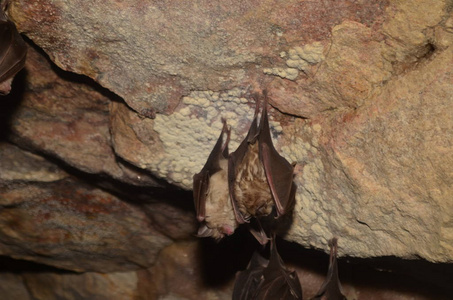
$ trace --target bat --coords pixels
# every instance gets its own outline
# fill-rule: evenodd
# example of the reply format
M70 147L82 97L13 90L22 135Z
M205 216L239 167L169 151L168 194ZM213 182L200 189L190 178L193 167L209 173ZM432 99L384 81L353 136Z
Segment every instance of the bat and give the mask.
M230 132L224 119L224 124L220 135L202 170L193 176L193 191L197 220L202 223L197 234L200 237L211 237L219 239L227 235L231 235L237 226L237 224L231 204L228 188L227 174L228 160L228 145L230 138ZM223 140L226 135L225 143Z
M270 247L270 255L269 260L265 259L255 252L247 269L238 274L233 291L233 300L247 300L251 299L268 300L295 300L302 299L302 289L297 275L295 271L291 272L286 269L276 247L275 236L271 238Z
M312 300L346 300L346 297L342 293L342 289L338 274L337 255L337 238L333 238L329 243L330 249L330 257L328 270L326 278L320 289Z
M258 293L258 289L263 279L263 271L267 266L269 262L268 260L261 256L258 252L254 252L250 262L246 270L242 271L237 274L233 291L232 300L241 300L254 299L255 295Z
M27 47L24 41L18 32L13 22L8 19L5 13L6 7L9 1L5 1L1 3L0 16L0 89L0 94L8 94L10 90L10 82L5 85L4 83L13 78L17 72L18 72L24 67L27 51Z
M267 108L267 96L264 92L264 102L259 125L258 124L258 115L261 101L256 97L256 105L255 114L246 138L242 141L237 150L230 154L228 162L228 186L234 212L236 219L239 224L248 223L252 217L261 217L270 215L275 210L277 218L288 212L294 204L296 187L293 181L294 173L294 165L290 164L286 159L279 154L273 145L270 132ZM263 230L253 230L252 228L251 232L261 244L266 244L268 239Z
M266 94L259 125L258 119L261 103L257 97L254 117L247 135L234 153L228 154L228 145L230 133L225 120L223 128L218 140L201 171L193 177L193 192L198 221L202 223L198 231L198 236L220 238L232 234L239 224L249 223L252 217L258 218L268 216L275 211L278 218L291 209L294 203L296 187L293 181L294 166L278 153L272 143L267 112L267 99ZM251 232L261 244L267 243L268 237L260 225L258 229L248 226ZM227 136L226 141L222 142L225 135Z

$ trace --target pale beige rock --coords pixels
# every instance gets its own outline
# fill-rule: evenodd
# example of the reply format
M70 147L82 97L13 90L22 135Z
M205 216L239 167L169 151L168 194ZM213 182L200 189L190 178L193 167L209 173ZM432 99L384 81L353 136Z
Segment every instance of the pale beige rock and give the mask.
M0 182L11 181L25 181L48 182L55 181L69 176L57 166L41 157L30 152L22 150L16 146L4 142L0 142Z

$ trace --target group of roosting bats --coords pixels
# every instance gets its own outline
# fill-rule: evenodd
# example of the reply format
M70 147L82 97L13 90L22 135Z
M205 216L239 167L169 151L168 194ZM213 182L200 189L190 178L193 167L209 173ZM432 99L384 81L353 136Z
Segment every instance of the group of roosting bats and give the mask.
M261 245L266 245L270 241L270 255L268 260L256 252L252 257L247 269L237 274L233 294L233 300L260 299L302 299L302 289L296 272L288 271L277 251L273 221L289 212L294 206L296 187L293 181L294 166L278 153L273 145L270 132L267 109L267 97L265 93L263 102L257 95L255 114L246 138L233 153L229 153L228 148L230 132L225 119L222 131L202 170L193 177L193 192L197 218L201 225L198 231L198 236L220 239L227 235L231 235L240 224L245 224ZM341 293L336 256L337 250L337 238L330 240L330 261L327 278L313 299L335 300L347 298ZM263 104L259 125L258 119L261 103Z
M256 252L252 257L247 269L238 273L233 293L233 300L260 299L302 299L302 289L297 274L286 269L282 260L277 251L272 219L277 219L292 209L294 204L296 187L293 181L294 165L291 164L277 152L272 143L267 112L267 99L265 95L259 125L258 120L261 100L257 97L255 114L247 136L233 153L229 153L228 148L230 137L230 131L225 120L220 136L200 173L195 175L193 187L197 218L201 224L197 236L220 239L226 235L231 235L240 224L245 224L261 245L266 245L270 239L270 256L268 260ZM9 0L0 1L0 95L9 93L11 80L17 72L23 68L26 59L27 47L13 23L7 18L5 11ZM341 292L336 259L337 241L334 237L330 242L330 261L327 278L313 299L327 299L331 300L346 299Z

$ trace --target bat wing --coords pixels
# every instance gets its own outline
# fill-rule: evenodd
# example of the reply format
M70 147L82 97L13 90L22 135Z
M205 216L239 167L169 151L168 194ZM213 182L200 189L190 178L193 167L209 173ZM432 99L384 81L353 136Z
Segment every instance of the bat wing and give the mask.
M18 32L15 26L12 22L8 20L3 10L0 10L0 83L12 77L19 71L23 68L26 59L27 47L24 41Z
M267 100L265 100L262 116L260 121L258 141L259 142L260 158L263 164L268 182L275 204L278 217L286 213L294 203L295 199L295 191L296 187L293 180L294 167L283 157L279 154L273 145L271 137L267 112Z
M263 300L272 299L293 300L302 299L302 289L297 275L295 272L291 272L286 269L280 256L277 251L275 240L275 235L271 240L270 259L267 268L263 270L263 280L259 286L257 295L255 299L261 299Z
M311 299L315 300L346 300L346 297L342 294L341 289L341 284L339 280L338 272L337 255L337 239L333 238L330 242L330 248L331 246L330 254L330 258L328 271L326 280L325 280L320 289L314 298Z
M249 147L249 144L255 140L258 134L257 122L257 118L259 109L259 101L257 101L256 106L254 117L247 135L245 139L241 143L238 148L234 152L230 154L228 162L228 181L229 191L235 215L237 220L239 224L247 223L248 222L240 212L238 207L238 203L234 188L236 179L236 173L237 167L242 161Z
M193 194L195 207L198 221L201 222L205 219L206 215L206 199L207 193L209 189L209 183L210 177L221 169L220 164L220 159L228 159L228 145L230 136L230 132L227 126L226 121L224 121L224 125L221 133L213 149L210 154L206 163L200 172L200 173L193 175ZM225 143L223 141L223 137L226 133L227 137Z
M233 300L245 300L252 299L255 294L257 294L257 290L259 287L263 279L263 271L268 264L268 260L264 258L257 252L255 252L252 257L250 262L246 270L242 271L237 274L233 291Z

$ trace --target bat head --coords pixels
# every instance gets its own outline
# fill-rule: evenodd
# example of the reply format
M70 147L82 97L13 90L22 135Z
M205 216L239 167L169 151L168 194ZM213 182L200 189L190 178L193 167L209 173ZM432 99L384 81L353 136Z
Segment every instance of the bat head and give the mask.
M207 227L209 226L205 223L199 227L197 235L199 237L211 237L216 239L220 239L226 236L232 235L234 233L235 227L232 226L228 224L219 225L218 227L211 228Z

